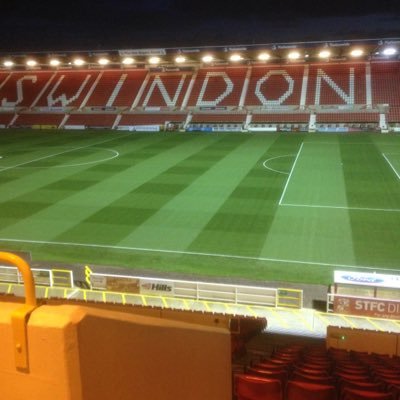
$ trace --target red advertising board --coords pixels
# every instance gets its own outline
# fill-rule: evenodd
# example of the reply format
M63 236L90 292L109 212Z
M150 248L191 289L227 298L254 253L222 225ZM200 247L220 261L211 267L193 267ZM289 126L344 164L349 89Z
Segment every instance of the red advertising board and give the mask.
M335 296L333 304L335 313L364 316L380 318L396 319L400 319L400 301L368 298L361 298L342 296Z

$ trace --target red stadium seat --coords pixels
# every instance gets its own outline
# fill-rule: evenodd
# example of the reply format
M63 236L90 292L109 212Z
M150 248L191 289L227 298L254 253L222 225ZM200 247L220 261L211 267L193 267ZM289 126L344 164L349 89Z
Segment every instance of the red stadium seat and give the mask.
M235 393L237 397L237 400L283 400L283 393L281 383L279 380L271 379L267 379L259 377L252 376L240 374L235 376L234 386L235 388Z
M345 388L343 392L343 396L342 399L345 400L369 400L367 399L376 400L393 400L393 396L392 393L388 392L384 393L385 392L378 392L367 390L360 390L349 388Z
M304 382L292 381L288 381L287 388L287 400L336 400L336 393L334 385L324 385Z
M334 377L330 376L321 376L308 374L299 372L300 371L295 370L292 375L292 379L297 381L306 382L325 385L334 385L336 382Z
M275 379L279 380L282 384L283 388L286 384L288 377L288 373L285 371L276 371L266 370L259 368L253 367L249 367L246 369L246 373L250 375L258 376L270 379Z

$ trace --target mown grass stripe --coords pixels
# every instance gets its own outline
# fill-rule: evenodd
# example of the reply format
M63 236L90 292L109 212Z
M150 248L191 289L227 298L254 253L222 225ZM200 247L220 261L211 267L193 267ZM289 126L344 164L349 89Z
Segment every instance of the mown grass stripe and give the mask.
M193 180L205 173L217 161L213 159L202 161L201 165L194 167L194 163L198 158L213 152L218 156L217 160L225 157L225 151L220 149L226 148L223 137L209 141L209 145L192 154L144 183L91 215L83 221L56 238L63 241L73 238L79 240L85 237L91 230L93 238L104 241L104 230L97 230L95 226L108 225L113 232L112 237L106 232L111 243L118 243L153 216L169 202L187 188ZM177 170L182 173L176 175Z
M300 136L289 141L282 137L273 136L268 138L259 138L260 144L265 151L254 164L248 172L238 183L236 187L203 229L198 236L187 249L200 251L206 249L213 252L238 253L245 255L258 255L272 223L285 180L287 176L273 171L267 170L263 167L263 161L271 155L280 154L286 154L294 149L298 149L302 139ZM294 157L281 160L282 168L290 169ZM282 165L283 160L287 165Z
M91 215L132 190L170 167L191 154L208 145L209 142L202 137L194 137L162 152L118 173L99 181L88 189L77 192L67 198L56 203L20 222L1 230L3 235L9 235L24 234L29 236L34 235L40 239L48 240L57 236L81 222Z
M347 146L341 145L340 149L342 155L347 196L350 207L378 207L388 210L400 210L400 186L399 181L382 155L382 145L375 145L370 136L365 136L363 142L370 140L372 145L361 145L352 149ZM398 244L400 239L400 212L374 212L367 210L355 210L351 208L348 212L351 225L352 239L356 262L361 263L368 262L390 268L398 267L400 258L400 248Z
M122 245L152 246L156 245L167 248L185 249L195 239L225 200L232 192L243 177L259 158L264 151L256 137L252 136L238 136L229 140L234 146L230 145L228 152L219 153L215 155L207 155L215 160L210 168L202 174L194 179L188 187L171 200L148 220L119 243Z

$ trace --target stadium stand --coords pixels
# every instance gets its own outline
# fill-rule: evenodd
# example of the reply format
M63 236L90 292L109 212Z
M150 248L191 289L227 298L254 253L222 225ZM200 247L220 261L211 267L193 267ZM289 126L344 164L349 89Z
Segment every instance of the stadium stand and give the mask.
M17 118L13 121L12 126L15 127L23 127L27 126L47 128L58 128L63 120L65 114L55 113L35 113L29 112L31 113L23 113L19 114Z
M0 113L0 126L5 127L9 126L14 118L15 118L15 114L11 113Z
M188 107L208 109L215 107L219 109L225 109L239 106L240 99L247 71L247 67L228 67L208 68L201 68L198 72L188 103Z
M89 127L98 126L113 128L120 126L158 124L164 128L166 120L176 122L178 128L202 128L201 124L208 124L207 128L219 130L223 124L238 124L244 131L252 124L262 130L265 124L271 124L278 130L316 130L320 128L339 127L343 129L387 129L387 125L396 126L400 123L400 105L398 95L400 88L400 61L374 61L352 62L347 61L332 63L309 63L233 66L199 67L195 66L169 69L145 68L61 70L53 71L35 70L2 72L0 78L0 118L3 126L67 126L71 123ZM87 117L74 116L78 110ZM37 117L22 115L37 113ZM72 114L69 119L59 117ZM168 113L168 117L164 120L163 112ZM114 119L106 114L115 114ZM22 114L14 118L13 113ZM58 115L51 118L53 112Z
M317 122L322 123L362 123L369 122L373 123L379 120L379 113L375 112L371 112L359 113L361 112L353 113L337 113L331 112L333 113L317 113Z
M337 348L318 344L306 345L299 340L294 343L276 347L268 357L250 360L251 367L247 367L243 373L237 374L234 381L235 385L235 391L240 398L242 392L245 399L259 400L269 398L262 394L263 387L268 385L268 381L275 380L281 383L283 395L285 400L316 399L339 400L368 398L379 399L398 399L400 357L383 354ZM286 379L279 379L279 374L286 377ZM360 337L354 339L359 341Z
M191 79L192 73L181 73L171 72L169 73L149 73L147 83L145 90L139 100L138 105L144 108L157 109L164 108L173 109L176 107L181 107Z
M252 118L252 123L283 123L287 122L298 123L308 123L309 119L309 114L299 113L267 113L269 114L263 113L264 114L253 113Z
M90 128L99 128L97 127L106 128L112 128L116 118L116 114L105 114L99 113L93 114L95 113L89 114L85 113L85 114L79 113L81 114L70 114L70 115L65 124L65 125L70 126L82 126Z
M78 71L58 71L53 78L49 85L47 83L37 102L34 105L38 107L59 107L63 108L70 107L80 108L84 106L88 98L91 94L101 75L101 71L91 70L82 70Z
M127 76L119 71L108 70L101 73L100 78L95 86L93 91L91 95L86 103L86 107L99 107L101 108L112 107L116 96L127 77Z
M19 71L10 73L1 84L0 91L0 96L1 100L0 105L3 108L14 109L18 109L22 107L29 107L36 103L39 97L41 97L43 88L54 78L54 72L47 71L45 72L23 72Z
M364 63L345 63L341 64L322 64L310 65L308 77L308 81L309 89L307 93L307 104L321 105L346 105L350 107L357 104L367 104L371 101L366 97L366 77L367 73L366 69L367 65Z
M284 106L300 106L305 99L301 97L304 65L285 65L283 66L256 66L252 68L251 78L250 78L248 91L245 103L246 106L270 109L275 109Z
M122 114L118 125L120 128L127 127L135 127L157 125L164 126L169 123L176 124L179 126L183 126L183 124L186 118L186 113L152 113L130 113Z
M0 364L0 398L42 400L57 398L61 400L76 400L150 398L156 400L189 399L232 400L232 358L240 347L236 345L265 328L266 322L263 318L236 318L228 315L156 308L86 302L67 304L61 299L50 304L37 301L33 275L27 262L15 254L0 252L0 261L16 265L23 278L26 299L24 305L16 296L0 296L0 338L2 345ZM282 391L279 384L277 390Z
M113 88L112 96L107 100L106 106L112 106L122 108L131 108L143 85L145 81L148 71L144 69L136 69L134 70L128 70L120 71L120 76L117 83Z
M197 113L192 115L192 123L245 123L246 113L226 113L222 114L218 113L210 114L212 113Z

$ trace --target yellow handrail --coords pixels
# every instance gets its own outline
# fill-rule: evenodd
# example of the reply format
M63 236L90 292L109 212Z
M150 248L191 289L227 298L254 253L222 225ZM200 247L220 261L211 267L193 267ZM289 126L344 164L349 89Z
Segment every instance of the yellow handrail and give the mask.
M0 252L0 261L5 261L17 267L23 278L25 291L25 297L26 299L25 304L37 307L37 305L33 274L28 264L25 260L18 256L14 254L6 252Z
M5 261L17 267L23 278L25 293L25 304L13 311L11 318L12 327L13 331L15 360L17 369L23 372L29 372L28 342L27 331L27 325L30 315L37 306L33 274L28 263L20 257L14 254L6 252L0 252L0 261Z

